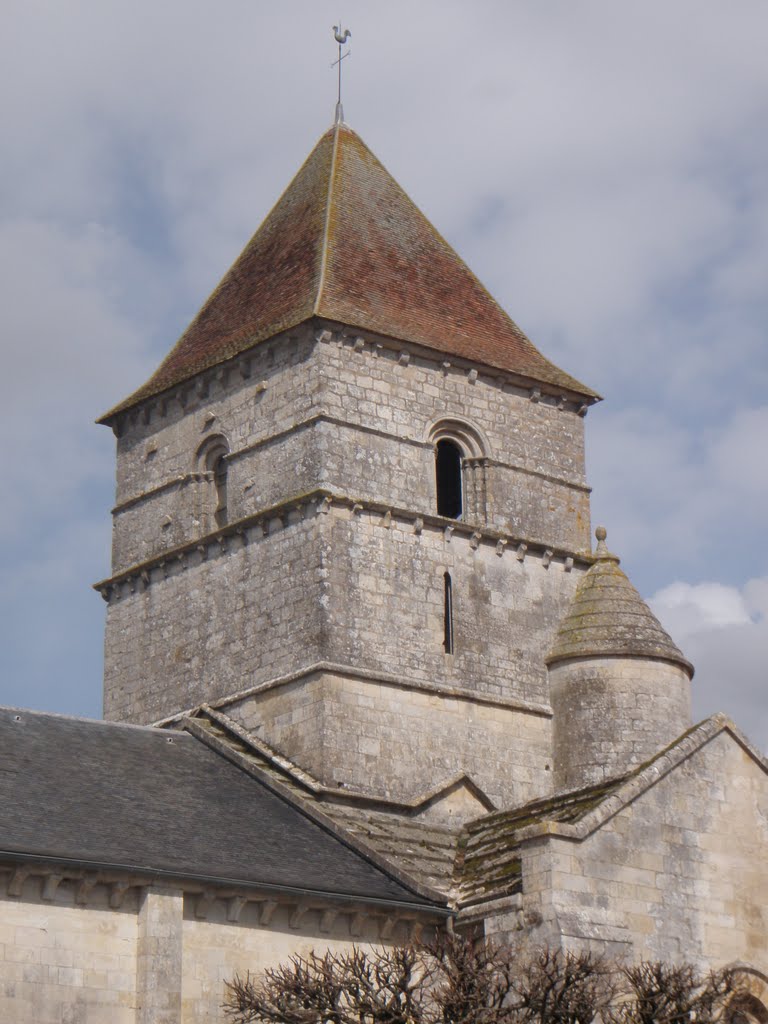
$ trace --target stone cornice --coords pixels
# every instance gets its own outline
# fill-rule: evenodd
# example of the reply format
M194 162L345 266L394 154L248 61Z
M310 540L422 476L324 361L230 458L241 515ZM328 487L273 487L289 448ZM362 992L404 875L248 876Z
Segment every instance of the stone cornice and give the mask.
M248 532L257 529L263 538L281 527L288 528L294 523L315 515L342 509L355 515L364 512L380 516L382 527L390 528L393 521L409 526L417 534L426 529L443 533L448 543L454 538L468 541L474 551L482 544L495 545L499 558L511 551L521 562L528 556L540 557L545 568L560 563L567 573L577 564L581 568L587 568L594 562L591 554L551 546L537 539L516 537L481 525L417 512L375 501L354 498L319 487L311 492L293 496L275 505L231 523L213 532L157 554L94 584L94 588L107 600L114 589L126 583L133 590L151 585L153 570L161 569L165 575L175 562L187 569L190 556L198 555L203 562L217 552L226 553L230 543L239 541L245 547L252 539Z
M498 697L481 692L449 686L429 680L418 680L348 665L322 661L318 662L276 679L267 681L210 703L213 710L223 708L234 703L290 684L308 675L324 673L339 675L350 679L363 680L398 689L421 692L450 699L523 712L546 718L552 717L553 712L548 704ZM419 798L418 804L428 799L428 795Z
M310 331L316 343L334 343L356 354L368 354L375 358L386 352L406 367L412 359L440 374L455 373L465 375L470 383L482 382L488 386L515 391L535 402L544 401L562 410L572 411L583 417L591 405L601 400L599 396L588 396L507 371L503 371L483 363L444 354L429 347L314 317L298 323L268 338L260 340L236 356L210 367L170 388L143 399L128 407L116 408L102 415L97 422L111 427L118 437L126 427L143 420L144 424L150 421L155 410L164 418L171 403L177 401L185 408L190 395L196 392L205 398L213 387L226 387L231 372L247 383L253 378L253 360L269 345L293 338L305 339ZM267 381L261 381L256 386L264 389L268 386Z
M237 923L246 904L256 904L259 908L259 926L268 928L277 908L291 909L289 927L299 928L302 917L311 910L326 915L347 915L350 919L350 927L371 920L377 921L382 938L387 938L399 922L415 927L441 923L454 912L444 904L437 905L382 900L236 880L141 869L126 865L100 864L0 850L0 885L7 898L25 900L24 885L32 877L40 880L40 900L53 904L60 885L74 886L74 902L80 906L95 905L98 890L103 893L102 900L113 910L121 910L131 890L140 891L153 886L176 886L194 905L195 918L205 919L216 900L225 903L227 921ZM329 931L321 923L320 931Z

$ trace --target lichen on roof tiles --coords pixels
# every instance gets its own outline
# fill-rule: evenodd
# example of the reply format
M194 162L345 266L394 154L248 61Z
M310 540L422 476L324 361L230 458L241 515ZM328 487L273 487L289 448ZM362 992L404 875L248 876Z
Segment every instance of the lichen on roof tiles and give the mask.
M594 399L597 394L546 359L492 297L381 164L356 133L342 123L325 133L253 237L163 362L146 383L102 418L106 422L110 417L234 357L265 340L315 317L409 342Z
M599 539L594 563L579 583L568 611L560 624L552 647L546 659L548 665L571 658L609 656L643 657L673 662L680 665L693 676L693 669L621 568L618 557L610 553L605 545L605 531L598 527L597 535Z

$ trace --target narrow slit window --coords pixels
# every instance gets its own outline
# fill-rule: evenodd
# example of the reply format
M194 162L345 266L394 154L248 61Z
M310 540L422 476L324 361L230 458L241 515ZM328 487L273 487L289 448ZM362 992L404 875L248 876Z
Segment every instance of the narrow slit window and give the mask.
M463 510L462 477L462 451L452 440L442 439L437 442L435 454L436 462L437 508L438 514L449 518L461 519Z
M444 648L446 654L454 654L453 609L452 580L449 572L444 573Z
M226 458L226 455L222 453L217 458L213 466L213 476L217 502L214 516L216 523L219 527L224 526L227 522L227 474L228 470Z

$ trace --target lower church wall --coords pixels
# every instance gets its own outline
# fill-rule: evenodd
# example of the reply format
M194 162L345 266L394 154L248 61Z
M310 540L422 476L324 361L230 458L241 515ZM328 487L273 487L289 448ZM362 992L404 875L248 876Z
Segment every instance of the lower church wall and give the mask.
M35 878L26 881L20 898L0 898L0 1021L10 1024L135 1024L135 1012L137 925L136 906L117 911L109 908L106 897L96 894L88 906L80 906L75 902L73 885L60 884L53 900L44 902L40 899L41 879Z
M87 893L88 905L76 902L77 883L62 882L47 901L40 896L45 879L28 878L19 896L0 899L0 1019L6 1024L206 1024L223 1019L222 1004L226 996L226 981L286 961L291 955L330 950L335 952L408 941L413 923L359 905L315 904L312 908L297 903L245 902L231 921L232 898L208 900L208 894L183 894L181 890L160 888L129 889L121 909L109 907L109 887L99 885Z
M528 919L542 922L533 933L536 942L561 942L569 948L610 945L611 950L643 959L689 960L707 967L737 963L767 970L765 937L768 932L768 866L764 854L768 828L768 782L765 771L728 733L721 733L622 809L581 842L553 836L530 841L523 849L524 908Z
M182 1024L208 1024L221 1018L221 1008L226 992L225 982L231 981L236 974L257 973L267 967L276 966L295 955L307 956L312 951L341 953L353 947L380 946L395 941L407 941L408 932L403 928L398 928L392 938L383 942L378 924L370 918L362 924L357 934L351 936L349 918L340 915L325 933L320 930L322 911L310 910L295 927L291 927L291 911L280 907L267 930L255 924L255 908L237 924L227 922L225 909L217 907L209 920L197 921L189 904L185 908L183 928Z

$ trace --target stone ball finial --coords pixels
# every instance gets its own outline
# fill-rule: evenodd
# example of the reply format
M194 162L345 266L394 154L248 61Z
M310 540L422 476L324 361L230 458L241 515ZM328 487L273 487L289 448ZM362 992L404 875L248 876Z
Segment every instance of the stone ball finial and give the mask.
M619 563L619 559L608 550L606 543L607 531L604 526L600 525L595 528L595 536L598 542L595 551L595 557L599 560L603 561L608 560Z

